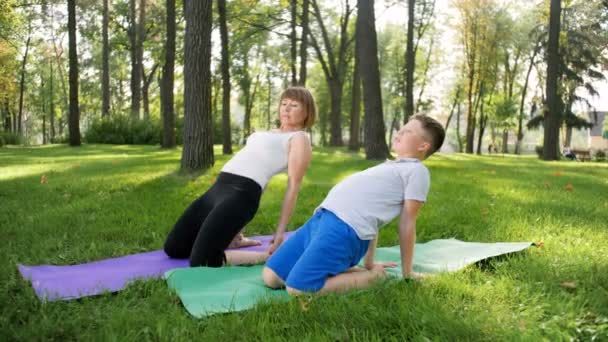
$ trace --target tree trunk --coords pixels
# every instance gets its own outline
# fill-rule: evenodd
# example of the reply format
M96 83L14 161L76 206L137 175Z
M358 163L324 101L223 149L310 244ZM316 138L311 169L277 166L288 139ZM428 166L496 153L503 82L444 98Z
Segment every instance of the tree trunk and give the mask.
M102 52L102 117L105 117L109 116L110 104L110 86L109 63L109 58L110 50L108 34L109 14L109 9L108 0L103 0L103 8L102 31L102 39L103 43Z
M23 105L25 85L25 69L27 62L31 38L31 34L29 34L26 43L26 47L24 55L22 62L20 82L20 86L19 105L17 123L17 134L20 135L22 134L23 109Z
M142 90L142 94L144 109L144 120L149 121L150 114L149 107L149 88L156 72L159 64L155 63L152 68L149 75L145 76L145 72L143 69L143 63L142 66L142 75L144 76L144 80Z
M460 132L461 111L461 105L459 102L457 106L456 127L456 131L458 147L458 150L461 154L463 151L463 145L462 136Z
M133 119L139 119L141 88L141 70L138 47L139 47L138 31L139 31L136 18L136 0L130 0L129 5L129 13L130 21L128 33L130 45L131 67L131 78L130 82L131 96L131 115Z
M361 96L361 85L359 65L359 59L357 51L357 48L359 44L357 41L355 44L354 69L353 74L352 93L351 112L350 123L349 150L354 151L359 151L360 147L359 133L360 131L360 118Z
M230 103L231 90L230 77L230 53L229 48L227 23L226 0L218 0L219 21L221 41L221 62L222 84L222 135L223 155L232 154L231 132Z
M419 113L420 107L422 102L422 98L427 82L427 78L428 72L430 68L430 60L432 55L434 43L434 37L430 40L429 49L426 56L426 62L424 69L422 73L422 80L420 86L420 88L418 94L417 99L415 102L415 113Z
M188 171L207 169L214 164L211 109L211 77L210 72L211 50L212 8L212 1L202 1L188 0L184 3L186 24L184 58L184 123L183 150L181 162L181 170Z
M331 79L329 86L330 90L331 109L330 116L330 140L329 142L330 146L342 146L343 144L341 125L342 119L341 115L342 103L342 84L339 80L335 79Z
M407 41L406 45L405 78L406 85L405 86L405 109L404 122L405 124L414 113L413 93L413 89L415 65L414 36L414 19L415 0L408 0L408 18Z
M174 63L175 65L176 35L175 0L166 0L166 34L167 36L165 44L165 63L162 72L162 83L160 88L161 98L161 105L163 124L163 138L161 144L163 148L172 148L176 146L175 127L174 98Z
M503 129L502 144L502 153L509 153L508 150L508 141L509 133L507 128Z
M366 159L376 159L380 160L385 159L389 156L389 152L385 136L385 128L383 115L377 47L377 40L375 26L374 1L366 0L358 0L357 33L357 41L363 91L365 119L364 121L365 129L365 143Z
M547 108L545 108L544 123L543 156L544 160L559 160L559 130L561 115L560 101L558 87L560 57L559 56L559 47L561 0L551 0L550 4L549 37L547 51L547 75L546 80Z
M566 132L564 146L569 147L571 147L572 131L573 130L572 127L568 126L567 128L566 126Z
M46 116L46 111L45 88L45 82L44 78L43 73L40 73L40 89L41 99L40 97L41 102L42 122L42 144L45 145L47 144L47 137Z
M308 45L309 23L309 0L303 0L302 5L302 17L301 22L302 32L300 50L300 71L299 80L298 84L302 86L306 86L307 72L307 51Z
M297 0L290 0L290 10L291 16L290 25L291 29L290 36L290 59L291 81L291 85L297 85L297 72L296 68L297 58L297 38L296 34L297 14Z
M8 132L12 132L13 131L12 127L12 123L8 96L5 96L3 106L4 120L3 125L4 123L4 131Z
M50 114L49 118L50 120L50 142L53 143L55 142L55 115L54 92L54 81L53 62L52 57L50 60L49 58L50 74L49 80L50 84L49 90L50 108L49 110Z
M484 112L484 103L482 103L481 106L480 110L479 125L479 132L477 148L476 155L481 155L483 137L485 130L487 119Z
M76 11L75 0L68 0L68 21L69 43L69 119L68 123L69 129L69 142L70 146L80 146L81 142L79 122L80 117L79 106L79 97L78 93L79 79L77 50L76 31Z

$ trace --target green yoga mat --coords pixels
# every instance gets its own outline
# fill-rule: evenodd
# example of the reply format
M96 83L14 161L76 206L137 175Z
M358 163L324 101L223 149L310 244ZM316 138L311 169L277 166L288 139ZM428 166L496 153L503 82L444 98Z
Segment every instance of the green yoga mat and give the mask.
M192 315L199 318L214 314L245 310L253 307L260 301L276 299L284 299L289 298L285 290L271 290L265 286L261 277L262 265L248 267L236 266L217 268L199 267L174 269L166 272L164 276L170 288L177 293L188 312ZM487 243L465 242L454 239L442 239L416 244L414 260L414 270L423 273L430 273L451 272L459 270L469 265L491 257L521 251L533 244L529 242L503 243ZM375 259L379 261L389 261L400 262L400 251L399 246L378 248ZM391 274L397 276L401 276L401 267L386 270Z

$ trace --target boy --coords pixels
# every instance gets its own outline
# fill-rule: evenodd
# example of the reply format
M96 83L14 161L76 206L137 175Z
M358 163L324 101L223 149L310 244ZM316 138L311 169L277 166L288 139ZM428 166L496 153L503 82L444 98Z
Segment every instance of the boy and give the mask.
M412 264L415 241L415 232L417 213L426 199L430 183L429 171L420 161L426 159L442 146L445 136L445 131L440 123L428 116L416 115L396 134L392 147L398 158L349 176L332 188L311 219L303 226L270 257L263 270L263 278L266 285L272 288L286 287L289 294L296 295L306 292L337 292L351 289L368 287L377 279L386 277L385 267L396 267L395 263L373 262L379 228L389 222L401 213L399 225L399 235L403 276L410 278L419 278L423 276L414 272ZM363 256L365 269L355 267Z

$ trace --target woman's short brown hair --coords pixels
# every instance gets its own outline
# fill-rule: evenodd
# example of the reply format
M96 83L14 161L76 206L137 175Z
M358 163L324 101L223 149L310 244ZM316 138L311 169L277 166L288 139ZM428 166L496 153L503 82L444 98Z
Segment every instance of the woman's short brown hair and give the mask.
M306 117L304 121L304 128L310 128L314 124L316 117L316 107L314 99L311 93L307 88L299 86L291 86L284 90L280 97L279 106L281 101L286 98L300 102L303 106L304 112L306 113Z

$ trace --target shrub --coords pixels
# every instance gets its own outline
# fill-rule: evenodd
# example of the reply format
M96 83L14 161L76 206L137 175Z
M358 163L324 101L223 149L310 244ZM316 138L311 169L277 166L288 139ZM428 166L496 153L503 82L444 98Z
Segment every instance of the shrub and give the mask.
M535 151L538 157L542 159L543 155L543 145L538 145L536 146L535 147Z
M10 132L0 132L0 146L9 145L17 145L21 143L21 140L18 134Z
M103 118L96 118L89 127L85 135L85 141L89 143L120 144L147 144L151 145L160 144L161 131L159 121L152 119L147 121L139 120L135 120L126 115L117 114L112 116Z
M601 150L599 150L595 153L595 157L596 161L605 161L606 159L606 152Z

